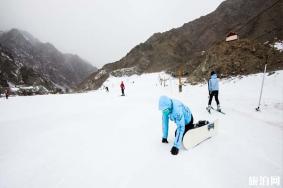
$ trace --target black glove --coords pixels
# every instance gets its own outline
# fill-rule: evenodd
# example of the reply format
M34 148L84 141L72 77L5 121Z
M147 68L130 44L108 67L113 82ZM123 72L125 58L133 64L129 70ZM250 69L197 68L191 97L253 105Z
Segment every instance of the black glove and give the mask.
M171 150L171 154L173 155L177 155L179 151L179 149L177 147L173 146Z
M167 138L162 138L162 143L168 143Z

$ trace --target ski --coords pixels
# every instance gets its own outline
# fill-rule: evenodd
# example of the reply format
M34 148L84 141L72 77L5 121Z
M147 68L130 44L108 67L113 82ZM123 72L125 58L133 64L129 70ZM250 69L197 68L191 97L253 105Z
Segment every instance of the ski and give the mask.
M211 106L211 110L212 108L213 110L223 114L225 115L227 113L222 112L224 111L218 110L216 109Z

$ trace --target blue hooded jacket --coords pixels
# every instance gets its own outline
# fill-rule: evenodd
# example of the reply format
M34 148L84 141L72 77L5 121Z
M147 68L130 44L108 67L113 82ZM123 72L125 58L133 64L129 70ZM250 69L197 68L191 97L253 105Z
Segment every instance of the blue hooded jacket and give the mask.
M165 96L161 96L159 99L159 110L163 111L164 110L169 108L170 112L168 116L164 114L162 114L162 122L163 138L167 139L168 135L168 128L169 118L171 119L170 120L175 122L177 126L177 131L176 136L174 142L174 146L178 148L179 149L181 145L183 136L185 129L185 125L187 125L191 120L191 113L190 109L179 101L178 100L170 99L169 97Z
M214 91L218 91L219 89L219 85L218 81L217 76L218 75L214 74L212 75L211 76L211 77L208 82L208 88L209 92Z

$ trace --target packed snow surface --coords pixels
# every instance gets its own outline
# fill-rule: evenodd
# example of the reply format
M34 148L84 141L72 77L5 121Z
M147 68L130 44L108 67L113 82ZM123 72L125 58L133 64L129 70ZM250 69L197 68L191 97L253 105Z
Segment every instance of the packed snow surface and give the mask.
M279 41L275 43L274 46L275 48L281 52L283 52L283 41Z
M49 95L41 96L0 98L0 188L76 188L81 187L126 188L136 188L159 187L164 188L183 187L194 187L237 188L250 187L250 177L280 177L282 187L283 135L283 71L279 71L266 77L261 101L260 112L254 111L258 105L262 78L262 74L251 75L246 77L221 80L219 97L222 109L226 115L213 111L209 115L205 109L208 99L207 85L184 86L182 94L178 92L178 79L167 79L166 87L159 85L159 74L150 74L120 78L110 77L104 85L109 87L109 93L103 89L81 94ZM175 124L170 121L169 144L161 144L162 129L161 124L161 113L158 109L158 99L162 94L179 100L186 104L191 110L195 120L219 120L218 134L214 137L189 150L181 149L178 156L172 156L170 152L174 139ZM126 96L122 98L119 86L123 79L126 89Z

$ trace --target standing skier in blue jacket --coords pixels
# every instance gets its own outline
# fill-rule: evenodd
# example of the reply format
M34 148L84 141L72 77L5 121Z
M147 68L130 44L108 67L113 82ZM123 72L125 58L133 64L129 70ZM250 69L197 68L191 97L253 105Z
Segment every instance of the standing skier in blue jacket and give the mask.
M168 135L168 128L169 118L176 123L177 127L175 134L175 137L174 144L171 150L171 154L173 155L177 155L181 146L184 134L190 129L194 128L193 119L192 113L191 112L189 108L179 101L177 100L172 99L166 96L161 96L159 99L159 108L162 112L162 131L163 129L162 143L168 143L167 139Z
M208 82L209 99L208 104L207 110L210 112L211 108L211 104L213 96L215 97L215 100L217 104L217 110L220 111L221 111L220 105L218 97L219 91L219 85L217 77L217 75L214 70L213 72L212 70L211 75L211 76Z

